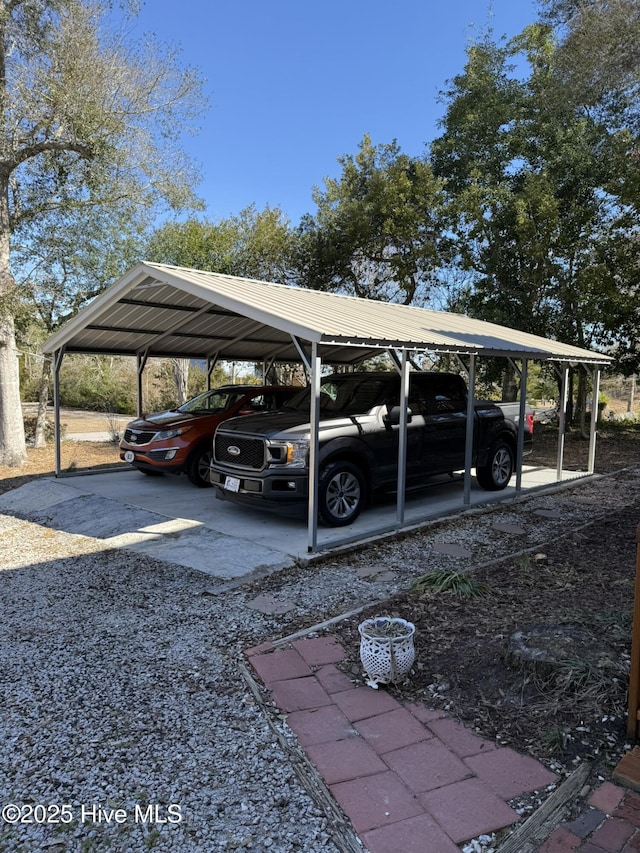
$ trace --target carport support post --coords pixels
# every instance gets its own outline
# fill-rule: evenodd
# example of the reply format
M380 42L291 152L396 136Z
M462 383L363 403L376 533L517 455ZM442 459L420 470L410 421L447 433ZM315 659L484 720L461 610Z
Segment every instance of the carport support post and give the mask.
M56 477L60 477L61 473L61 435L60 412L60 390L59 375L64 355L65 349L64 347L59 350L55 351L53 358L54 371L53 380L54 416L55 456L55 473Z
M406 347L402 350L401 375L400 412L399 433L398 462L397 489L397 504L396 515L398 524L404 523L406 478L408 407L410 373Z
M466 426L465 453L465 466L464 479L463 502L464 506L469 506L471 502L471 469L473 452L473 448L475 404L475 389L476 373L475 354L471 353L469 358L468 375L467 421Z
M566 413L568 398L569 365L567 362L562 371L560 396L558 416L558 437L556 478L559 483L562 479L566 422Z
M516 466L516 494L520 493L522 489L522 471L524 451L524 428L526 413L527 385L528 365L528 360L523 357L520 378L520 399L517 441Z
M146 365L149 353L148 350L142 353L137 353L137 416L141 417L143 413L143 401L142 378L143 372Z
M317 511L318 499L319 430L320 408L320 392L322 359L318 356L317 343L312 341L311 365L310 429L309 467L308 502L308 552L312 554L317 548L317 537L318 515Z
M595 368L593 372L592 387L592 404L588 460L588 473L593 475L595 466L595 459L598 412L599 395L600 377L601 373L600 368Z
M211 379L213 371L218 361L218 353L215 356L207 358L207 369L206 388L207 392L211 390Z

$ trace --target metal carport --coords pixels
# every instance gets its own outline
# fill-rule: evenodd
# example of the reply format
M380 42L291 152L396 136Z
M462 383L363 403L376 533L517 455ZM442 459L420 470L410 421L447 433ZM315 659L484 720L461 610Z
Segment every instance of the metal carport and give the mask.
M530 360L553 361L562 379L557 475L561 480L565 413L570 365L581 365L593 371L593 396L597 401L601 365L612 360L605 355L457 314L370 300L192 269L142 262L135 266L48 339L42 350L53 355L56 420L56 476L60 476L59 371L65 353L107 354L136 356L138 365L138 398L140 407L142 371L149 356L190 358L206 360L209 375L218 360L241 360L264 363L302 361L308 372L316 400L310 412L311 433L308 526L308 551L317 551L317 512L319 391L322 363L352 366L381 351L390 352L402 377L402 391L396 520L393 528L400 528L404 523L406 438L406 409L412 353L451 353L457 356L469 375L469 416L473 411L477 357L503 357L521 363L520 430L516 468L516 491L520 490L527 365ZM468 429L463 502L469 504L472 430ZM588 473L594 470L597 408L592 405Z

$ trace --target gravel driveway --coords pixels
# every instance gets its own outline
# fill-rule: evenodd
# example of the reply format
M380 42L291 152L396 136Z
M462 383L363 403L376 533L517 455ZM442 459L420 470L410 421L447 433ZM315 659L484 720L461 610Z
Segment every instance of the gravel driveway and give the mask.
M262 617L235 600L207 595L207 577L196 572L120 551L102 551L94 540L53 531L0 515L2 573L0 587L0 731L0 787L2 805L45 805L46 815L23 807L19 817L57 821L50 823L0 824L0 850L5 851L191 851L235 850L334 851L323 814L308 797L235 666L238 626L251 612L257 633ZM62 812L51 807L69 805Z
M543 542L560 529L581 524L625 500L631 479L638 483L637 471L620 478L610 476L504 506L472 512L429 527L427 531L307 566L288 569L249 586L227 589L194 570L124 551L107 551L98 540L64 533L0 514L0 789L2 805L15 804L0 824L0 851L182 851L337 851L343 849L331 816L312 799L296 774L289 750L275 734L237 666L245 648L394 593L428 568L451 566L457 550L471 549L476 563L515 551L519 543L506 533L518 523L530 526L528 542ZM285 740L290 737L282 720L278 723Z

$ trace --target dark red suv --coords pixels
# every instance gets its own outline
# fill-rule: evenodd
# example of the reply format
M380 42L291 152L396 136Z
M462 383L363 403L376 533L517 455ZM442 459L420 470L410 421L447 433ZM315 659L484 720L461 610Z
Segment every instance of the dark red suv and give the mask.
M200 487L210 487L209 468L211 459L213 433L220 422L232 417L279 409L300 388L281 386L256 386L228 385L200 394L176 409L143 417L128 423L123 439L120 443L120 458L145 474L156 475L167 473L186 473L190 481Z

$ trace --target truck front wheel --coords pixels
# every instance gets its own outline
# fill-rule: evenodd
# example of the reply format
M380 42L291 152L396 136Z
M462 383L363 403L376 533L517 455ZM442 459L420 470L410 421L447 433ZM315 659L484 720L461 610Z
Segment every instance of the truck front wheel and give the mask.
M476 477L479 484L484 490L496 491L504 489L508 484L512 476L514 467L514 456L512 448L505 441L497 441L490 449L485 466L476 468Z
M343 461L338 461L328 465L319 472L319 491L318 496L320 516L327 525L334 527L348 525L358 517L364 504L365 496L365 481L361 470L354 464Z

